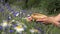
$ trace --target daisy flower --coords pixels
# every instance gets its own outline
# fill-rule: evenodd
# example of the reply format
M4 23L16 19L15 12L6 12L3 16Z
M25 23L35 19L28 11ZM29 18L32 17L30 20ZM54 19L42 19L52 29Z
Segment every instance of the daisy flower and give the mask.
M19 23L16 25L20 25L24 28L27 28L27 26L23 23Z
M17 31L15 32L20 32L24 31L24 29L21 24L20 26L17 26L13 28Z
M4 22L0 24L4 27L5 27L9 24L8 23L7 21L2 21Z

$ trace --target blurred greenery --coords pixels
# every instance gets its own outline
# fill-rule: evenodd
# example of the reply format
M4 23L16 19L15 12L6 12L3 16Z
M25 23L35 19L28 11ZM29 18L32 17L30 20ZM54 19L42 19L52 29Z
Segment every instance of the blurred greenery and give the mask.
M43 11L47 11L49 15L53 14L57 14L60 13L60 0L10 0L9 3L12 4L22 7L24 9L28 9L29 7L29 9L33 7L35 8L40 7L38 8L45 10Z

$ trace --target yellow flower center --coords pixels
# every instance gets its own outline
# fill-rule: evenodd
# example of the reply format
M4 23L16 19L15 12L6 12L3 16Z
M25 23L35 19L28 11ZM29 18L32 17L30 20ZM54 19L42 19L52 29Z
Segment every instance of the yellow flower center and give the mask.
M33 30L36 32L38 32L38 30Z
M17 26L17 28L22 28L22 25L18 25L20 26Z

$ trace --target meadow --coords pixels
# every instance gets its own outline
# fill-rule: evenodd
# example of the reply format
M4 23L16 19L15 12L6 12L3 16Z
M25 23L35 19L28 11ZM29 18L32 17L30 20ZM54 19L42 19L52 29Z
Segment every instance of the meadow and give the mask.
M33 21L31 22L27 22L25 18L25 17L29 16L33 13L42 13L49 16L47 13L49 12L45 12L42 8L41 10L38 6L38 8L33 8L33 7L30 9L25 9L21 10L23 9L19 7L14 5L9 5L8 3L4 4L0 3L0 34L60 34L60 28L55 26L51 24L47 25L37 22L39 23L37 23ZM51 15L50 14L50 16L51 16Z

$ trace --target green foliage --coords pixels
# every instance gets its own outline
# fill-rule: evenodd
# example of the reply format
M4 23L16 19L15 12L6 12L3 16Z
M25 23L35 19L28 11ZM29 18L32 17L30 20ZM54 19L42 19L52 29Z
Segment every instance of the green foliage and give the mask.
M28 8L26 9L30 8L29 9L33 7L35 8L38 7L46 12L47 10L48 14L52 15L50 14L56 14L60 13L60 0L22 0L18 2L16 1L18 0L10 0L9 3L12 4L13 3L15 5L22 7L24 9Z

